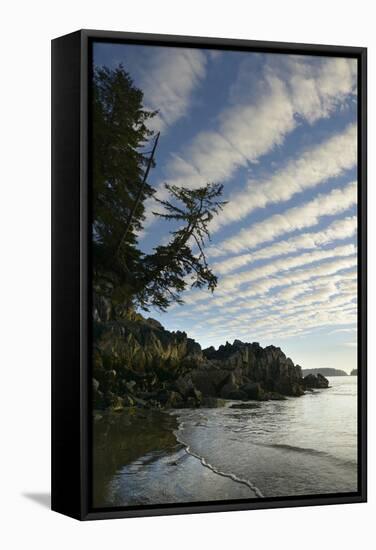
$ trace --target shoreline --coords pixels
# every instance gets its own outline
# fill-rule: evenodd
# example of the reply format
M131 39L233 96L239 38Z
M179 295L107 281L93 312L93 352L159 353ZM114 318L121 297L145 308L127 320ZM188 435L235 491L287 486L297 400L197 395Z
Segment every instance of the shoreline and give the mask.
M322 424L335 417L317 417L327 396L348 411L346 400L349 393L347 383L340 392L337 388L309 393L303 401L292 398L281 402L243 403L228 401L225 407L210 409L201 408L158 410L138 408L114 412L96 413L94 422L96 467L94 471L94 493L96 506L128 506L148 504L166 504L261 498L313 494L316 489L323 493L350 492L356 490L356 459L347 450L352 439L343 439L343 423L338 424L335 430L327 434ZM325 410L337 411L336 407ZM315 445L315 441L325 442Z
M204 457L192 451L189 445L179 438L177 431L184 426L184 422L181 422L178 429L174 431L174 434L178 443L182 445L187 453L201 462L202 466L206 467L214 473L222 477L228 478L237 483L242 484L248 487L254 494L256 498L264 498L264 496L258 488L248 480L237 477L235 474L225 472L220 470L212 465L206 461Z
M216 468L195 452L182 440L178 433L184 423L180 423L174 414L169 411L156 411L139 409L136 415L132 415L135 424L133 430L137 430L139 421L144 421L148 418L154 417L156 423L162 431L166 430L173 439L167 437L168 444L162 445L157 444L152 447L147 442L143 447L137 446L139 452L122 453L122 464L114 468L104 476L99 476L98 471L105 460L97 460L94 466L94 503L99 506L130 505L142 504L152 499L151 495L142 492L142 486L148 486L148 493L158 493L158 503L168 503L185 502L178 496L181 492L186 494L187 502L219 500L224 494L230 499L242 499L263 498L261 492L250 481L239 478L234 474L224 472ZM129 419L127 411L120 412L109 412L101 417L97 416L93 418L94 425L104 421L117 424ZM130 484L138 475L140 480L134 490L130 490ZM163 484L163 490L158 491L158 477L167 481ZM142 495L137 495L141 488ZM148 481L143 482L145 475Z

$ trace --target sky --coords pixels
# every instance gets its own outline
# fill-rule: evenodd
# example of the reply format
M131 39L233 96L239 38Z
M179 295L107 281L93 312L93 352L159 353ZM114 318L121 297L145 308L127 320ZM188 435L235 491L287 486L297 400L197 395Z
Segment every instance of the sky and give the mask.
M195 189L211 182L224 184L223 199L228 201L222 212L209 223L211 239L206 248L208 262L219 280L214 294L206 290L189 289L184 294L184 306L174 305L164 313L153 310L148 314L158 320L169 330L181 330L200 343L203 348L240 340L278 346L296 363L305 368L331 367L349 371L357 367L357 67L355 59L241 52L101 43L94 46L94 65L115 68L120 62L144 93L144 106L160 112L151 122L152 129L161 133L156 154L156 165L149 177L149 182L157 191L157 198L166 198L165 182ZM152 198L146 204L146 220L139 238L140 248L147 253L165 241L176 227L152 214L160 207Z

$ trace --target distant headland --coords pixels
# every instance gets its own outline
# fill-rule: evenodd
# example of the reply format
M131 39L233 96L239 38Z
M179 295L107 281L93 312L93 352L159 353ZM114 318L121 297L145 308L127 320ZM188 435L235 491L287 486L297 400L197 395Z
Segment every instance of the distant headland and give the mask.
M348 376L347 372L344 371L339 369L329 368L315 368L313 369L304 369L302 370L303 376L306 376L310 374L314 374L315 375L320 374L324 376ZM352 371L351 375L352 374L357 373L354 371Z

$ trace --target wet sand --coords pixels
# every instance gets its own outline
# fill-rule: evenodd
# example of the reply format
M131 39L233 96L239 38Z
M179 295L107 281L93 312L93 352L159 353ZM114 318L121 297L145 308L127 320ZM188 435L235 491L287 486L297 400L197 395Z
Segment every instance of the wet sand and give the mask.
M217 500L253 498L258 497L248 484L236 481L229 476L214 472L209 465L205 465L200 458L195 456L182 444L176 439L177 421L175 416L157 411L145 410L126 410L121 413L106 413L94 419L93 503L94 507L124 506Z

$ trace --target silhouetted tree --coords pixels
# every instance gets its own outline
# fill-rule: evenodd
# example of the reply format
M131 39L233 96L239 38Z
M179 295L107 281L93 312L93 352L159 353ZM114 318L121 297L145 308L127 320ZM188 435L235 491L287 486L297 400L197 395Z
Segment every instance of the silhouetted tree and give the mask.
M153 154L159 138L148 127L148 123L158 112L145 109L143 102L143 92L135 86L129 75L120 64L116 69L99 68L94 71L93 82L93 162L92 166L93 186L93 280L95 308L107 308L107 316L116 317L126 315L137 307L145 309L154 306L164 310L173 302L181 302L181 294L189 284L199 287L207 286L213 292L218 280L209 267L204 253L205 239L210 238L208 225L214 214L218 213L224 203L219 200L223 186L211 183L199 189L193 190L173 185L165 185L171 200L154 199L164 207L165 213L153 213L166 220L178 222L181 227L171 233L169 244L157 246L151 254L145 255L138 246L137 235L143 226L146 199L152 197L155 191L147 181L148 170L155 165L149 148L154 137Z

